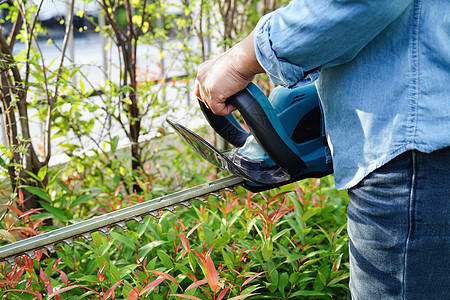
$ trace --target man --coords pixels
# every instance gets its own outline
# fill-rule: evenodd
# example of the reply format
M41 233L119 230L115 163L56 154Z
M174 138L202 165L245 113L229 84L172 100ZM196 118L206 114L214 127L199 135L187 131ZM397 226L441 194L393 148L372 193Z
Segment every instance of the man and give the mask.
M348 226L350 241L350 288L353 299L450 299L450 83L450 1L440 0L352 0L294 0L286 7L262 17L252 34L225 53L199 66L195 95L217 114L226 115L234 109L224 102L228 97L241 90L259 73L266 72L275 84L291 87L315 80L323 108L328 141L332 151L336 188L349 189Z

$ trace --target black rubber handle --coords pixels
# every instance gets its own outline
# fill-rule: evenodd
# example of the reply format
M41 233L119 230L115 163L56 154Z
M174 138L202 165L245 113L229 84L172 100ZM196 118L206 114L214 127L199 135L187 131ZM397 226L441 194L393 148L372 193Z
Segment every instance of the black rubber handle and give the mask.
M226 100L235 107L239 111L258 143L269 157L279 166L288 172L292 176L296 175L301 169L306 167L306 163L288 147L274 127L268 116L261 105L253 95L246 89L244 89Z
M249 133L241 127L236 126L237 121L235 123L230 120L231 117L234 118L234 116L227 117L223 116L215 115L211 110L207 108L203 102L198 101L202 111L205 117L210 125L215 131L218 134L224 139L235 147L239 147L243 146L246 140L249 135Z

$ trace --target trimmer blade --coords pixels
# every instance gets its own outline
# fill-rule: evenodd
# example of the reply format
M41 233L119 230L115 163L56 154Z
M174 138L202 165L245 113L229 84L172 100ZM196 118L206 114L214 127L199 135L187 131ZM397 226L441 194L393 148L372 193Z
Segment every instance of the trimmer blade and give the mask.
M184 140L187 144L203 158L212 164L232 174L236 175L256 184L264 186L262 189L258 188L258 190L262 190L283 185L292 181L292 178L282 168L274 168L266 170L257 171L244 168L233 161L236 153L235 150L226 151L222 152L218 150L201 137L185 127L171 120L167 120L168 122Z

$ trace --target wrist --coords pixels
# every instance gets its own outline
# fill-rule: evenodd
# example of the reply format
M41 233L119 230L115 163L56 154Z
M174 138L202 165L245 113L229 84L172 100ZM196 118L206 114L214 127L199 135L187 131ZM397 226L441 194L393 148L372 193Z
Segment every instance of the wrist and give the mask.
M259 63L256 57L253 38L253 32L243 40L230 49L233 53L232 66L235 71L243 78L248 80L252 80L255 75L260 73L264 73L265 71Z

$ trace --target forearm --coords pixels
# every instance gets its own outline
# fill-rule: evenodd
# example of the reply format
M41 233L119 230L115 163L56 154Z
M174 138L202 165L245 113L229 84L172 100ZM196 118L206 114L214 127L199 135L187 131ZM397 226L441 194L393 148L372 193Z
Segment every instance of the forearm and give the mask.
M237 44L229 50L234 58L232 61L232 67L244 78L248 78L252 77L257 74L265 72L264 70L258 61L256 56L254 42L254 34L252 31L246 38Z

